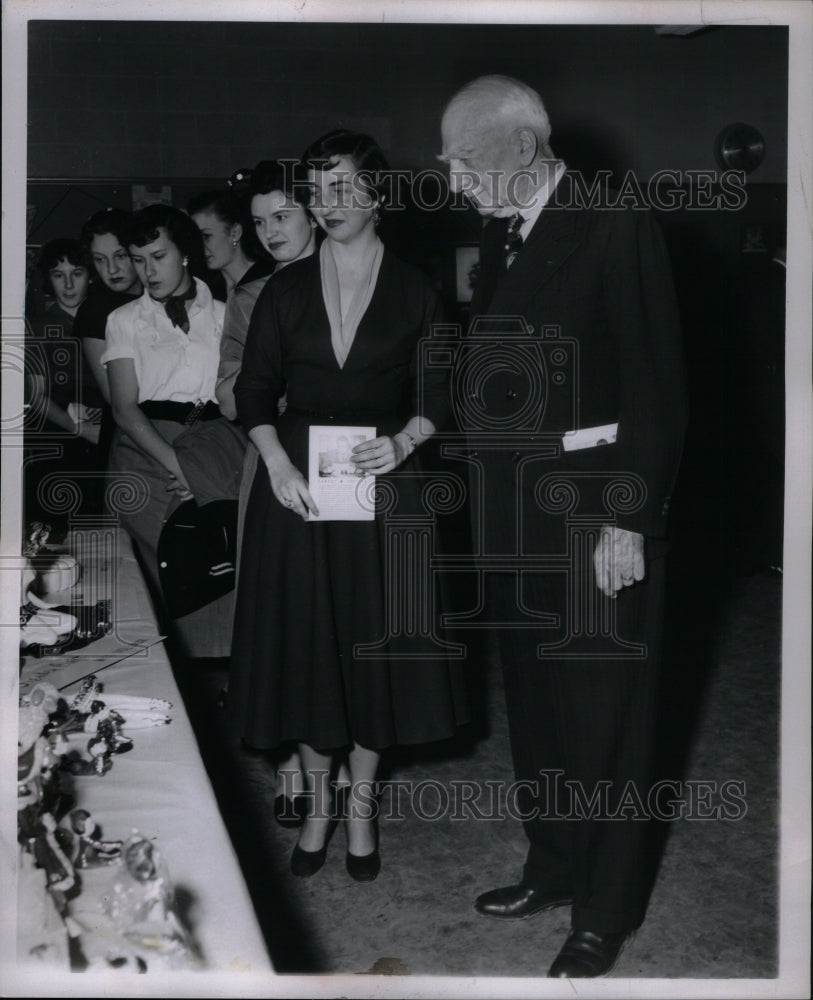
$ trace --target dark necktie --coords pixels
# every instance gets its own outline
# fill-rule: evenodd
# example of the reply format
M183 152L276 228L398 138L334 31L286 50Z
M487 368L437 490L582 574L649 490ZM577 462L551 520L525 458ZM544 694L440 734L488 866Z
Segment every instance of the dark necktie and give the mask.
M522 236L520 234L520 229L525 220L518 212L510 217L504 246L505 262L506 271L511 266L523 242Z
M166 313L173 325L182 328L184 332L188 334L190 326L189 320L185 305L186 301L193 300L196 296L196 288L194 284L184 293L174 296L170 296L164 303Z

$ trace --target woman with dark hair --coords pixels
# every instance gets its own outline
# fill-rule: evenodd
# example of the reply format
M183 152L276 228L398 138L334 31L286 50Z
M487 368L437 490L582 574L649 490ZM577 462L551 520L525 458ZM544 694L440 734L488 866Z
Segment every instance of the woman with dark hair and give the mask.
M290 861L293 874L309 877L324 865L331 822L329 777L338 758L347 760L352 781L346 816L348 874L360 882L376 878L380 867L372 791L382 751L396 744L420 744L450 737L467 718L462 672L446 655L446 644L412 629L390 629L406 612L388 578L388 533L398 529L379 512L370 520L321 520L308 483L310 428L375 427L375 436L352 447L352 463L367 475L387 477L381 491L399 514L424 514L418 448L446 417L448 388L441 370L419 372L419 345L437 317L437 299L426 276L385 250L376 232L388 166L378 146L367 136L343 130L324 135L304 153L312 213L326 236L318 253L292 263L268 282L256 305L235 390L238 413L262 459L253 483L247 511L236 611L230 697L241 736L254 747L269 748L297 740L309 787L311 805ZM280 416L276 402L285 391L288 405Z
M204 257L207 268L220 272L224 280L227 296L244 279L246 274L258 260L266 277L272 267L259 246L253 238L247 222L248 212L244 197L239 196L230 188L215 190L205 191L193 197L187 204L187 213L199 228L203 243Z
M213 298L205 283L190 273L191 260L202 259L200 234L194 223L181 210L162 205L151 205L134 214L126 238L131 261L144 290L139 298L113 311L107 319L105 351L101 359L107 370L113 412L118 428L110 453L110 471L140 475L148 485L148 495L142 508L121 514L122 522L139 547L144 565L160 602L161 590L157 562L158 543L171 504L196 497L176 451L180 436L193 451L208 422L221 417L214 397L224 305ZM188 657L227 657L230 647L232 596L227 594L201 608L174 619L173 630L181 653Z
M100 408L103 402L90 371L77 348L74 330L75 318L88 293L90 276L89 261L80 243L74 239L60 238L49 242L43 248L38 264L45 289L52 300L41 314L29 318L26 346L25 384L28 407L26 422L29 444L39 435L59 439L61 454L56 463L49 457L46 472L90 472L99 467L98 452ZM53 514L35 498L44 463L36 462L36 453L30 452L30 459L26 464L26 515L50 518ZM79 485L83 496L83 512L92 512L94 499L85 482Z
M107 318L112 311L140 295L143 290L126 248L126 233L132 214L121 209L109 208L96 213L85 222L80 233L80 243L92 261L98 281L93 282L87 298L77 311L74 329L75 336L81 341L83 353L103 400L99 445L102 468L106 463L115 424L110 407L110 395L107 374L101 360L105 347L105 333Z
M66 315L73 318L87 294L90 275L87 256L79 242L68 238L57 238L44 245L39 262L39 270L48 291L55 299L59 309Z
M189 201L187 211L201 233L207 267L223 276L227 290L223 337L221 341L221 362L218 377L217 395L223 415L233 420L236 416L231 388L239 366L249 320L257 298L274 268L274 262L252 236L248 221L248 211L242 199L229 189L203 192ZM227 388L221 391L221 384L228 379Z
M307 208L308 191L299 165L291 161L261 160L250 173L246 190L255 242L270 255L275 264L275 275L295 261L311 255L316 248L316 223ZM240 310L245 323L228 322L228 305L220 351L220 367L216 392L222 413L238 415L234 400L234 384L242 364L248 326L255 300L266 283L251 283L246 292L257 289L249 308ZM277 779L274 813L281 826L298 826L302 820L306 803L302 766L297 750L286 747L280 751L285 755L277 762ZM238 520L237 545L241 545L246 508L259 457L257 449L249 442L243 469ZM247 294L240 303L245 307L249 305ZM281 398L280 406L283 410L286 402ZM344 768L341 775L346 779Z
M90 277L87 255L77 240L59 238L45 244L39 262L39 267L45 287L53 298L42 315L34 318L32 324L35 342L39 345L39 370L29 369L30 405L37 410L44 408L46 421L53 427L76 435L95 445L98 441L98 424L79 419L76 412L69 413L68 408L84 402L97 408L100 401L92 379L86 379L87 370L78 356L70 369L56 360L64 351L64 343L73 339L75 318L88 293Z

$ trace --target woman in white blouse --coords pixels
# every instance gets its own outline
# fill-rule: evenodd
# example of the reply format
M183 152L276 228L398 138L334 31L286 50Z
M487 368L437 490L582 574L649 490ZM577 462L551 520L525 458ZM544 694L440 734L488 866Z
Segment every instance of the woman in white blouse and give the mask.
M190 273L190 262L201 259L200 235L194 223L180 209L154 204L134 214L128 237L128 251L144 290L139 298L113 311L108 318L102 361L107 368L113 413L118 429L111 448L110 471L140 475L147 489L134 502L121 505L120 519L140 550L142 561L160 601L157 561L157 544L171 501L177 496L185 500L194 496L172 443L182 432L219 416L215 392L224 310L223 303L213 299L207 285ZM177 620L172 630L181 654L190 657L223 657L229 654L232 604L231 593Z

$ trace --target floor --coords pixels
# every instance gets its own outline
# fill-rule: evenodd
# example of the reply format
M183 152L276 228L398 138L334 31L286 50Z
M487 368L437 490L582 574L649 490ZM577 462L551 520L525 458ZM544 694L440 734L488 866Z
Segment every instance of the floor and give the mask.
M442 799L456 782L513 780L499 666L487 643L482 660L480 721L467 736L454 743L391 756L384 780L424 783L419 798L381 822L382 873L374 883L355 884L344 870L344 832L337 828L325 867L311 879L294 878L287 863L298 833L280 827L272 817L273 771L267 756L238 746L215 699L227 675L222 661L198 661L176 671L276 969L284 973L374 973L446 976L544 976L568 931L568 909L560 909L522 921L503 922L480 916L471 907L478 892L519 880L527 844L519 823L510 819L454 818ZM698 819L677 818L656 827L658 868L646 921L621 956L614 977L771 977L777 974L777 789L782 574L744 564L712 531L700 538L690 531L676 540L671 568L667 663L660 734L660 775L684 781L684 801L692 797Z

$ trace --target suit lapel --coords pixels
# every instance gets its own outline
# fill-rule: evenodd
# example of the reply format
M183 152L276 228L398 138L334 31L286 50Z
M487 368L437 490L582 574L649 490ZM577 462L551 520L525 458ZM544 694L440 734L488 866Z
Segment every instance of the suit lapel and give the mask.
M494 219L485 225L481 235L478 279L475 285L470 310L470 314L472 318L486 313L494 294L501 270L503 257L502 249L504 244L507 226L507 219Z
M508 271L498 276L492 298L487 310L490 314L503 313L507 315L521 313L524 307L552 277L579 245L581 238L577 221L580 213L564 208L551 206L543 209L526 241Z

